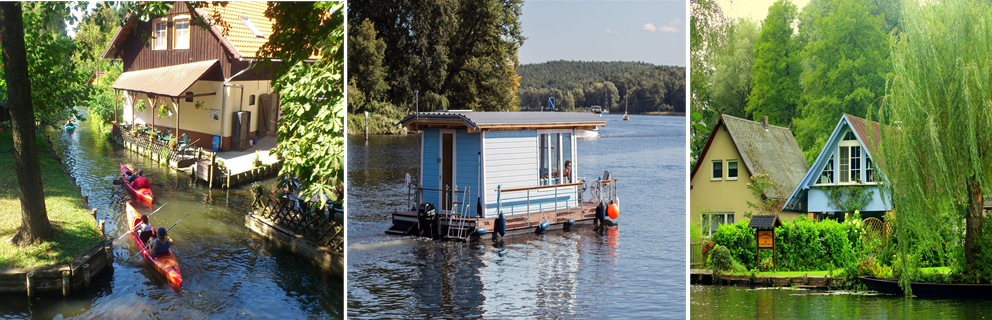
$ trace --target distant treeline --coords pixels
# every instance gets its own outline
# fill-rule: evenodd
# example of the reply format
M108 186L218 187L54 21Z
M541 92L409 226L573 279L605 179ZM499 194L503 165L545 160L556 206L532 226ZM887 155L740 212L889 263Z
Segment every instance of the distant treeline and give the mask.
M671 111L684 112L686 95L685 78L685 67L659 66L641 62L594 62L572 61L552 61L543 63L522 65L516 71L521 76L518 94L521 110L535 110L548 107L548 97L554 97L556 107L566 111L587 108L593 105L609 106L611 112L623 112L626 103L629 113L643 113L657 111Z

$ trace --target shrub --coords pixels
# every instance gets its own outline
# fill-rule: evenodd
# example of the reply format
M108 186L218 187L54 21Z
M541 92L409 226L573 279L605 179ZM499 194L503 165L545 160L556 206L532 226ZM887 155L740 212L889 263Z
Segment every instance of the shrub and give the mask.
M718 245L727 247L734 259L743 264L749 269L756 267L755 260L756 244L754 229L748 227L748 220L743 220L733 224L721 224L712 236L712 241Z
M713 268L720 271L725 271L733 269L734 261L730 251L727 247L718 245L713 249L709 259L709 265Z

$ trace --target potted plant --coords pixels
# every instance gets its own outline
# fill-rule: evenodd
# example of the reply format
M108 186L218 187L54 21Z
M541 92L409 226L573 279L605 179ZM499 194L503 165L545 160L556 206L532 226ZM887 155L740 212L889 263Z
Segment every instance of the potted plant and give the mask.
M178 140L176 139L170 139L168 145L170 149L174 149L176 148L178 144Z
M255 150L253 159L253 163L254 167L260 167L262 163L260 159L260 154L258 150Z
M195 109L203 109L204 107L204 102L202 101L196 101L194 105Z
M258 142L258 136L257 134L252 137L252 145L256 145Z

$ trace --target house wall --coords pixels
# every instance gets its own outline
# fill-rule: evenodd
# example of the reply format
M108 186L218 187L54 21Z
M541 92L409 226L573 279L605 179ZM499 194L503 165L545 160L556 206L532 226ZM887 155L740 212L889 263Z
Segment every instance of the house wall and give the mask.
M831 188L828 186L814 186L809 189L808 194L808 212L838 212L842 210L830 204L826 193L825 188ZM871 190L872 196L872 200L863 208L859 211L891 211L891 201L883 201L881 193L877 185L870 185L867 187Z
M497 187L504 189L534 187L540 184L538 172L539 161L538 154L538 132L534 130L524 130L520 131L487 131L484 138L485 150L485 208L487 217L498 215L497 208ZM522 214L528 212L527 192L502 193L502 206L504 215ZM554 189L530 191L530 212L555 209L555 193ZM576 205L575 187L558 189L558 208L562 209Z
M751 180L747 169L725 126L720 125L703 159L698 160L700 167L690 181L691 186L690 193L691 213L690 218L692 227L700 227L702 212L727 213L733 213L735 222L744 219L744 213L755 210L748 207L747 201L757 202L758 200L747 187ZM738 160L738 180L727 180L727 168L725 160ZM711 180L713 160L724 160L722 180Z
M221 81L205 81L201 80L194 83L188 91L198 94L215 92L215 95L195 97L193 102L186 102L184 98L178 99L178 121L182 123L179 127L182 133L187 133L192 141L200 139L195 145L207 149L212 148L212 140L214 136L222 135L221 150L228 150L231 142L231 135L233 112L240 110L251 111L251 120L249 137L256 134L259 123L259 107L261 94L272 94L269 81L233 81L229 84L244 85L244 95L243 102L241 95L242 87L223 87ZM174 115L173 118L159 118L148 95L143 93L134 93L137 98L145 100L145 109L139 112L134 113L134 123L141 124L154 124L159 129L176 129L176 105L171 98L166 98ZM124 92L125 100L123 107L123 120L129 123L132 119L132 105L129 92ZM221 111L221 121L210 121L208 112L213 108ZM222 108L223 92L227 92L227 108ZM256 95L255 104L249 106L249 98L252 94ZM203 108L195 109L195 101L203 101ZM272 103L277 105L277 100L273 99Z

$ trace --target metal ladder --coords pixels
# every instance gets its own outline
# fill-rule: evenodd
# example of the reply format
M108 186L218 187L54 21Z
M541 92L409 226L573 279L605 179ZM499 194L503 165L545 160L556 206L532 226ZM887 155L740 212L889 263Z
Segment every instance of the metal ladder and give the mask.
M471 233L468 231L468 219L463 218L469 216L470 204L470 190L469 186L466 186L461 194L460 201L452 202L452 208L448 216L448 225L447 239L467 239ZM455 224L454 218L456 215L463 219L457 220L457 226L453 225ZM456 186L455 199L459 200Z

